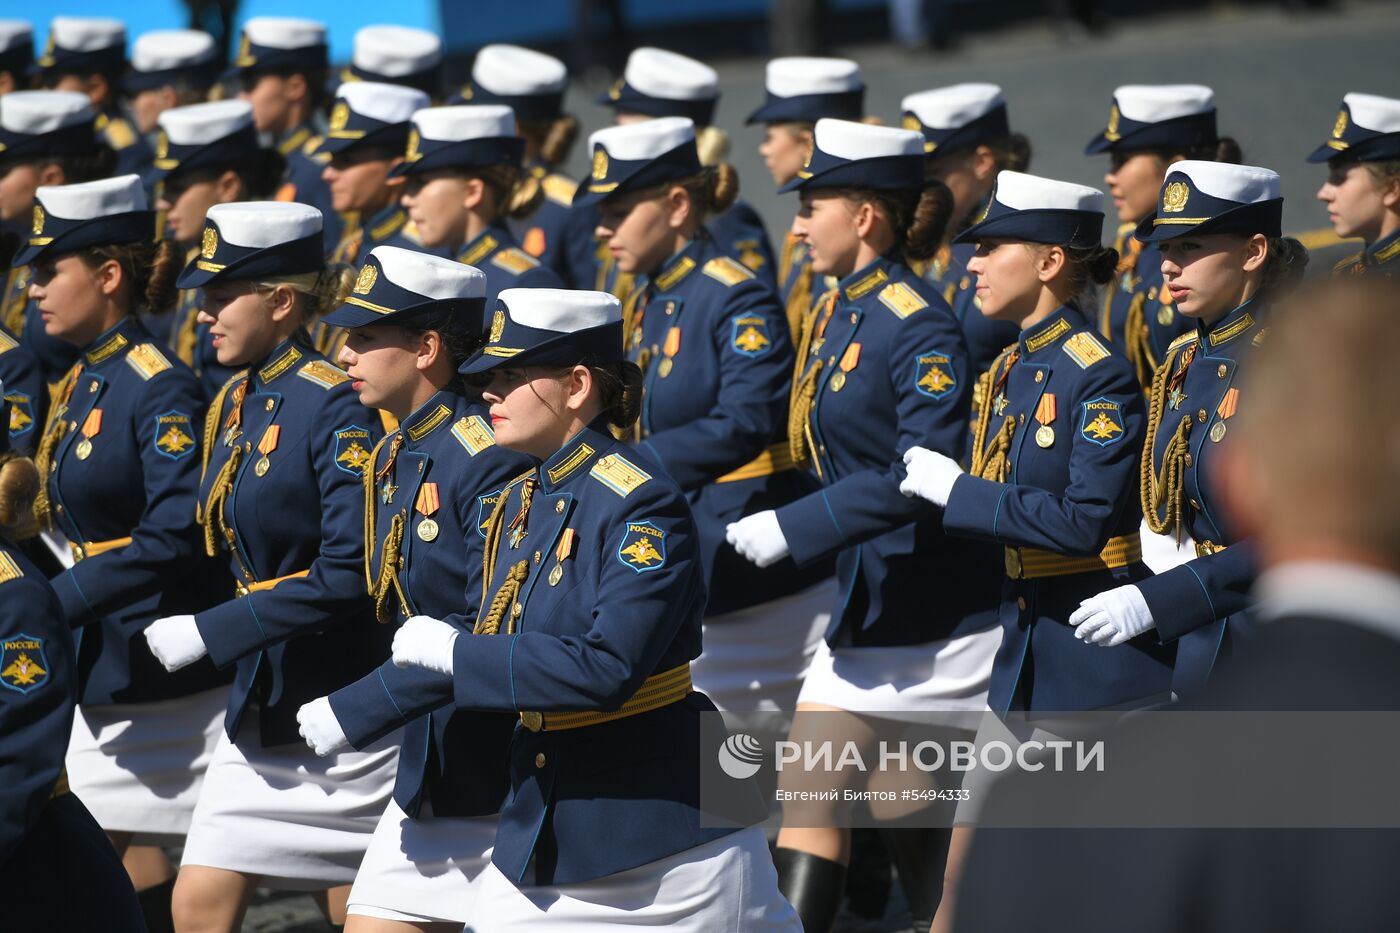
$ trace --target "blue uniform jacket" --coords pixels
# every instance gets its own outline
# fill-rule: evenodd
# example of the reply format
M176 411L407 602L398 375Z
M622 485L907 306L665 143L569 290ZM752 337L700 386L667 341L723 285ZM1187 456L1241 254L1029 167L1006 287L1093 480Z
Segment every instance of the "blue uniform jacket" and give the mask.
M746 202L739 200L723 213L709 219L705 226L722 252L738 260L753 271L770 286L777 287L774 251L759 214Z
M903 453L920 445L960 459L965 449L973 377L956 319L930 286L904 264L881 258L840 281L839 289L819 301L809 353L801 363L792 417L800 420L806 448L824 488L777 510L778 518L794 559L801 565L835 554L840 597L826 635L829 645L858 647L916 645L981 630L995 624L1000 580L991 548L972 547L944 536L937 509L926 501L901 495L899 486L905 475Z
M466 244L456 257L458 261L478 268L486 277L486 307L489 313L494 307L497 294L502 290L519 287L542 288L564 288L564 284L557 274L520 248L512 234L504 225L492 225Z
M379 581L395 515L402 515L401 564L395 574L402 596L388 590L389 611L398 622L419 613L446 620L470 636L482 600L483 524L502 488L532 465L527 457L495 445L486 404L449 389L435 395L378 445L366 475L384 476L374 484L375 521L366 531L369 554L366 581ZM401 668L386 660L377 670L330 695L330 704L352 747L363 748L396 729L404 728L395 787L395 800L408 815L416 817L425 798L431 802L433 816L460 817L496 814L508 791L508 747L518 717L497 713L453 711L452 678L419 668ZM397 436L403 437L390 469L385 470Z
M1120 352L1109 349L1074 308L1064 306L1022 334L1018 343L997 360L978 403L991 406L989 439L1009 420L1015 425L1006 454L1008 466L1005 483L967 473L956 480L943 518L947 532L1068 556L1097 556L1115 536L1137 537L1142 514L1138 505L1138 468L1145 426L1144 402L1132 368ZM1042 711L1097 709L1167 693L1173 653L1149 634L1112 649L1077 640L1066 621L1082 600L1109 588L1142 579L1149 573L1138 558L1121 567L1007 581L1002 604L1003 641L994 665L988 705L999 713L1014 707ZM1009 376L1000 379L1009 362Z
M346 222L340 238L330 256L330 262L357 264L375 248L381 245L385 245L442 255L442 251L436 251L425 248L417 236L416 229L409 219L407 212L392 202L369 217L362 220L357 213L345 215Z
M244 713L256 706L263 746L300 742L295 714L303 703L328 694L372 670L388 655L393 630L376 623L364 583L364 469L382 432L378 413L361 406L345 373L314 351L303 332L275 348L247 374L237 375L211 407L205 435L213 438L201 486L202 517L209 533L231 552L232 569L241 585L281 581L196 614L196 624L214 662L221 667L237 664L225 726L230 738L236 737ZM208 513L209 493L233 456L239 457L226 500L215 516ZM246 383L241 406L234 405Z
M975 276L968 272L967 264L976 251L976 245L971 243L960 243L943 247L929 264L925 275L952 309L961 326L968 349L972 371L979 374L985 372L1004 348L1016 341L1019 335L1019 328L1012 322L994 320L981 313L981 303L976 294Z
M17 337L0 325L0 384L4 387L5 401L9 403L9 424L0 426L8 431L9 449L32 452L36 447L48 411L48 392L38 360L28 349L21 346Z
M1366 274L1393 277L1400 273L1400 230L1376 241L1363 250L1340 261L1334 265L1333 274Z
M720 615L787 596L830 575L829 561L800 569L789 559L761 571L727 544L725 527L743 516L789 504L816 488L812 477L792 467L785 428L794 354L785 319L772 289L740 262L722 254L712 239L702 234L665 262L653 277L639 279L629 303L629 356L644 366L645 386L640 424L641 443L685 492L694 516L709 594L708 616Z
M501 614L498 634L456 638L454 649L454 682L458 707L486 710L543 712L546 729L536 732L517 726L510 757L512 792L502 811L492 861L506 877L520 884L574 884L633 868L713 840L734 830L702 827L699 808L700 714L715 707L699 692L656 709L608 722L558 731L547 728L550 712L618 709L649 676L685 665L699 654L705 594L694 525L683 493L648 456L613 439L601 421L577 434L533 473L507 487L501 513L504 524L486 592L497 596L507 575L524 574L518 592ZM526 482L532 490L527 518L518 520Z
M1178 431L1186 430L1190 457L1180 462L1183 529L1196 543L1203 556L1139 583L1162 640L1180 639L1174 689L1183 694L1203 685L1220 653L1240 627L1257 571L1253 546L1229 527L1215 482L1212 464L1240 402L1239 384L1251 351L1265 338L1261 320L1268 312L1253 301L1232 311L1208 330L1202 326L1175 341L1166 357L1169 376L1162 382L1161 401L1154 399L1152 411L1158 413L1159 427L1149 436L1154 442L1144 469L1159 475L1167 446Z
M286 160L283 188L277 193L277 200L299 202L317 208L323 214L323 240L325 253L329 257L340 241L344 223L342 216L335 211L328 186L321 177L324 167L330 160L330 154L318 152L322 140L308 124L288 132L275 146Z
M1131 261L1131 267L1120 273L1108 287L1100 313L1099 332L1124 353L1133 365L1144 391L1150 387L1153 375L1164 359L1168 348L1175 339L1194 328L1193 323L1177 311L1163 282L1160 251L1154 247L1146 246L1132 236L1137 224L1127 223L1119 227L1115 244L1121 258L1120 268Z
M98 114L94 126L103 140L116 154L116 163L111 177L129 174L147 176L150 172L154 155L150 147L132 123L114 107Z
M81 700L84 704L147 702L204 691L228 680L206 660L171 674L150 653L141 631L156 618L195 612L219 601L230 582L220 566L204 557L194 514L201 451L199 419L206 402L190 370L168 358L137 320L129 317L83 349L70 392L55 399L54 418L64 432L53 453L47 484L54 527L83 548L130 537L131 543L85 557L51 580L70 624L78 629Z
M544 164L536 164L530 169L539 179L544 191L544 198L535 212L522 220L509 219L508 226L523 250L556 273L569 288L594 289L597 275L597 243L595 233L598 217L596 209L591 206L574 209L571 204L578 183L559 172L551 172Z

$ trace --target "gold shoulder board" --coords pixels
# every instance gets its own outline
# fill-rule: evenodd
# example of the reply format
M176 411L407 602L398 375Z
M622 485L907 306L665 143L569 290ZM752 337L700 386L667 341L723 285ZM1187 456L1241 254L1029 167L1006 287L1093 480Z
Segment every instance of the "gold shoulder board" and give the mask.
M298 372L298 376L324 388L329 389L348 381L350 377L343 371L331 364L323 360L312 360L304 365Z
M599 459L590 470L591 476L620 496L625 497L652 478L649 474L639 468L619 454L612 454Z
M755 277L753 272L741 263L728 257L722 256L707 261L702 269L704 274L726 285L731 287L741 282Z
M143 380L148 380L161 372L170 369L172 365L168 359L151 343L141 343L132 348L125 357L127 364L141 376Z

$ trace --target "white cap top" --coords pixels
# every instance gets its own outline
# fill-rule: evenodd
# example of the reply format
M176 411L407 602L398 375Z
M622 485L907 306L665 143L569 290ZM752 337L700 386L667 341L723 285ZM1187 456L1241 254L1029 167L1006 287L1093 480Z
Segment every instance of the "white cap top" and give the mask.
M567 79L567 70L563 62L549 55L518 46L505 44L491 44L478 50L472 69L472 79L481 87L499 96L521 96L559 92L564 89Z
M459 142L473 139L507 137L515 137L515 113L509 106L493 105L464 105L435 107L422 109L413 114L412 120L420 136L430 140Z
M148 210L148 204L140 177L134 173L90 182L59 186L39 186L35 196L48 215L67 220L88 220L117 214Z
M639 92L650 97L675 100L706 100L718 97L718 76L716 71L703 63L676 53L652 47L642 47L633 51L628 58L624 73L625 82Z
M243 32L250 43L277 49L297 49L326 44L326 25L318 21L295 18L264 16L251 18L243 24Z
M1202 85L1128 85L1118 87L1113 94L1121 117L1143 123L1153 123L1211 111L1215 108L1213 89Z
M476 267L453 260L424 253L420 251L391 246L377 246L369 255L377 260L384 276L396 286L434 300L461 298L483 298L486 293L486 275Z
M901 111L913 113L924 126L936 129L955 129L965 126L1004 103L1003 91L998 85L987 83L963 83L924 91L906 96L901 102Z
M812 57L785 57L771 60L766 65L765 90L778 97L792 97L804 95L849 92L864 87L858 63L847 59Z
M421 29L395 25L373 25L360 28L354 36L352 62L355 67L368 72L395 78L422 72L439 64L442 59L442 41L436 34Z
M210 208L206 215L207 221L217 224L222 239L233 245L246 248L265 248L305 238L321 232L323 222L321 212L314 207L294 202L253 201L218 204Z
M11 19L0 19L0 52L4 52L21 45L32 42L32 25L27 21Z
M131 67L138 72L151 72L168 70L202 64L212 61L218 55L213 37L203 31L183 29L149 31L138 37L134 43L131 55Z
M999 203L1014 210L1031 210L1040 209L1103 212L1104 196L1100 189L1051 179L1029 174L1006 170L997 175L994 199Z
M364 81L350 81L340 85L336 92L336 97L345 101L355 113L386 123L400 123L409 121L416 113L430 107L431 101L427 94L419 90L398 85Z
M636 123L605 128L590 134L589 149L600 146L606 150L611 158L627 161L637 161L655 158L695 138L694 122L688 118L680 117L665 117Z
M519 324L536 329L564 333L570 333L621 321L621 302L614 295L599 291L540 288L513 288L500 291L497 297L508 307L510 318Z
M50 23L50 34L57 47L75 51L95 51L125 44L125 24L118 19L57 16Z
M924 155L924 139L921 133L905 129L873 125L824 117L816 122L814 131L815 147L830 155L849 160L858 160L901 155Z
M87 95L78 92L37 90L12 92L0 98L0 126L10 132L37 135L95 119L95 113Z
M1241 203L1254 203L1279 198L1281 194L1280 177L1276 172L1263 167L1194 160L1185 160L1170 164L1166 175L1183 174L1189 178L1196 189L1209 196Z
M224 138L253 122L251 105L243 100L226 100L175 107L165 110L158 116L158 125L171 143L178 145L204 145Z
M1352 123L1364 129L1379 133L1389 133L1400 132L1400 100L1368 94L1351 92L1344 95L1343 102L1350 109Z

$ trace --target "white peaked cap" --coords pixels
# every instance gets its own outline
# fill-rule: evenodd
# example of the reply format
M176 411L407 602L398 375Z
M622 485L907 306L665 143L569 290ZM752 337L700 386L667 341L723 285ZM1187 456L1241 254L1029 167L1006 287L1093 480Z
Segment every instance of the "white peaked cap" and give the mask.
M417 113L430 108L431 100L427 94L417 89L377 82L361 81L349 81L340 85L336 92L336 97L345 101L355 113L386 123L401 123L409 121Z
M352 58L353 65L361 70L390 77L401 77L424 71L439 64L442 59L442 40L434 33L421 29L396 25L370 25L357 30L354 38Z
M158 118L158 124L170 142L177 145L204 145L224 138L253 122L252 107L246 101L226 100L170 108L162 112Z
M1118 87L1113 94L1121 117L1143 123L1155 123L1186 116L1209 112L1215 108L1213 89L1202 85L1183 84L1179 85L1127 85Z
M232 245L247 248L265 248L306 238L322 231L322 214L316 208L294 202L253 201L219 204L210 208L206 216L208 222L217 224L222 239Z
M326 44L327 26L319 21L296 18L263 16L251 18L244 23L243 33L251 43L275 49L297 49Z
M827 154L846 160L860 160L891 156L924 155L924 139L921 133L900 128L880 126L824 117L815 124L814 136L816 148Z
M611 127L596 131L589 137L589 150L599 145L614 159L626 161L637 161L655 158L695 139L694 122L685 117L664 117L636 123Z
M521 96L559 92L564 89L567 79L567 70L563 62L549 55L519 46L504 44L492 44L479 49L473 65L472 79L478 85L496 95L503 96Z
M50 216L67 220L88 220L117 214L148 210L148 204L140 177L134 173L90 182L59 186L41 186L37 188L36 198Z
M927 127L938 129L954 129L962 127L1005 103L1001 86L988 83L962 83L907 95L901 102L901 110L912 113Z
M785 57L771 60L766 64L765 87L768 92L778 97L791 97L815 94L841 93L858 90L863 87L861 72L858 63L847 59L815 57Z
M715 70L696 60L670 51L649 47L642 47L633 51L628 58L624 73L625 82L639 92L650 97L675 100L706 100L718 97L718 76Z
M78 92L37 90L33 91L16 91L0 97L0 127L10 132L37 135L95 119L95 113L87 95Z
M1280 177L1276 172L1263 167L1194 160L1183 160L1168 166L1167 175L1185 174L1196 189L1210 196L1239 203L1255 203L1281 197Z
M508 106L492 104L488 105L463 105L426 108L418 111L411 118L422 139L457 142L483 138L515 137L515 112Z
M0 52L4 52L21 45L32 42L32 25L27 21L12 19L0 19Z
M126 29L124 23L118 19L57 16L50 23L50 34L57 46L74 51L95 51L125 44Z
M203 31L184 29L158 30L142 34L134 42L131 55L131 67L139 72L163 71L207 63L216 58L217 50L213 37Z
M383 275L393 284L410 292L435 300L466 298L484 298L486 291L486 275L474 266L413 250L384 245L374 248L369 255L377 260Z
M1029 174L1006 170L997 174L994 198L997 202L1014 210L1070 210L1074 211L1103 212L1104 196L1099 189Z
M541 288L513 288L501 291L497 296L507 307L510 318L517 323L534 329L565 333L571 333L621 321L621 302L614 295L599 291Z
M1400 100L1369 94L1351 92L1345 95L1343 101L1350 111L1352 123L1364 129L1379 133L1389 133L1400 132Z

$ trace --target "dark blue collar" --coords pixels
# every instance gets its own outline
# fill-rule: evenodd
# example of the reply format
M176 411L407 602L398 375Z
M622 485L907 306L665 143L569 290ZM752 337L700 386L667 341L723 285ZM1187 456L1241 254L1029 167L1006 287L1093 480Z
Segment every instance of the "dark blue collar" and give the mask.
M1203 347L1208 351L1229 343L1254 330L1259 322L1262 310L1251 299L1236 308L1208 328L1201 322L1197 321L1197 335Z
M287 373L295 371L303 360L310 354L314 354L309 338L304 330L299 330L290 337L280 343L256 365L251 367L252 373L253 391L261 391Z
M667 292L674 289L687 277L704 263L709 239L702 230L679 250L663 262L655 274L649 277L648 285L652 286L656 292Z
M849 302L855 302L873 293L895 277L892 268L897 264L885 257L879 257L874 261L841 280L839 286L843 299Z
M539 466L537 475L544 493L552 493L579 477L588 474L590 465L614 446L616 442L608 431L605 420L600 418L579 432Z
M1061 305L1045 319L1020 334L1019 341L1022 359L1028 360L1059 346L1065 338L1084 327L1084 321L1079 311L1068 305Z
M502 224L492 223L477 236L463 246L456 258L458 262L476 266L499 249L514 245L515 241L507 229Z
M87 369L98 369L119 359L133 346L151 339L149 334L134 315L129 315L100 335L83 350L83 361Z
M1365 251L1364 260L1367 266L1383 265L1395 261L1400 257L1400 229L1372 243Z
M396 201L391 202L369 217L362 220L362 235L368 240L377 242L401 231L408 221L408 216L405 210L398 205Z
M466 407L468 400L457 391L451 388L443 388L404 419L400 426L404 439L404 447L410 449L452 423L459 410Z

